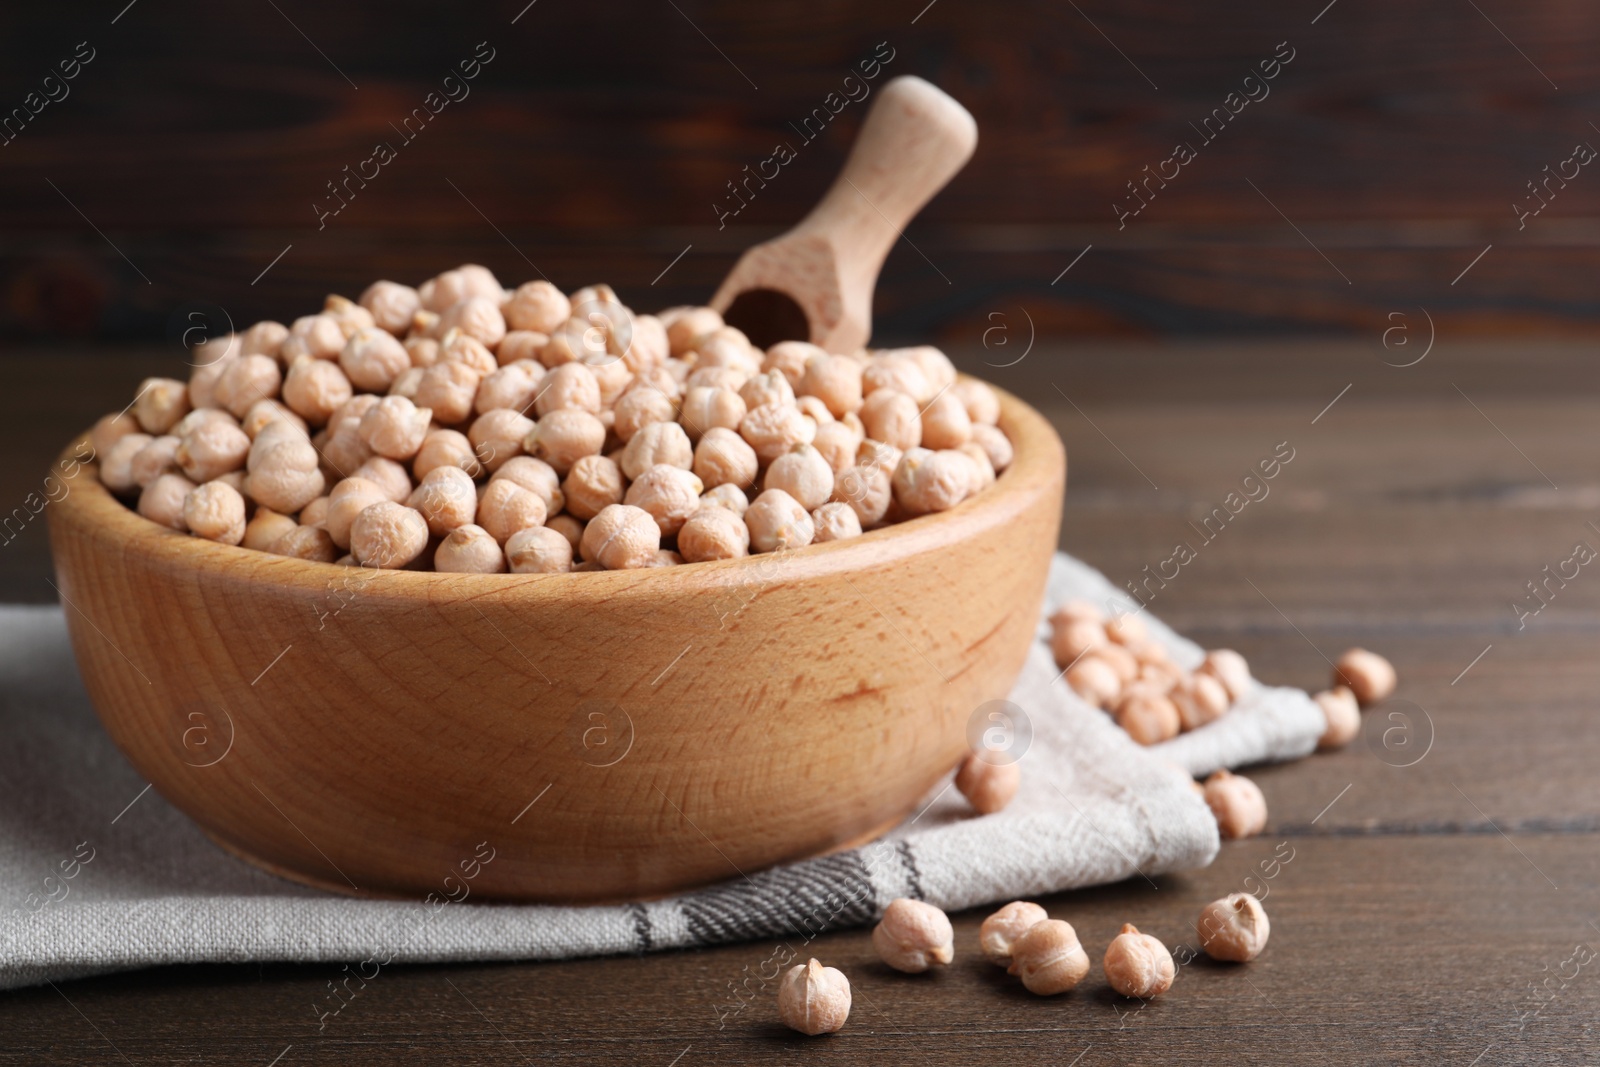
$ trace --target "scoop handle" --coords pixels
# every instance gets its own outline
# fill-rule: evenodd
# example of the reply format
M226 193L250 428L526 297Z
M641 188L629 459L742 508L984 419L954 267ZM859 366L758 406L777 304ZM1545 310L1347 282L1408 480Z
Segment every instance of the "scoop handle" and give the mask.
M953 98L923 78L902 75L886 83L871 106L845 166L820 203L795 227L794 234L825 236L837 251L840 275L859 283L874 281L890 248L916 213L961 169L976 149L977 127L973 116Z

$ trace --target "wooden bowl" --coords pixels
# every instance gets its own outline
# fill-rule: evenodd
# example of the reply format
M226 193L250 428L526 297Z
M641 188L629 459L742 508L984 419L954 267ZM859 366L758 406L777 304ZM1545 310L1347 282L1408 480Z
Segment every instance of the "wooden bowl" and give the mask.
M1015 444L1016 461L988 490L950 511L787 554L653 570L546 575L476 575L364 570L280 557L176 534L142 518L103 489L91 464L77 471L66 497L49 509L52 549L73 645L88 692L109 734L156 790L231 852L292 879L330 889L374 895L458 894L466 871L474 897L557 902L613 901L666 894L862 842L895 825L966 752L966 723L979 704L1008 695L1035 632L1049 562L1056 545L1065 472L1064 448L1046 420L1017 399L1002 393L1002 426Z

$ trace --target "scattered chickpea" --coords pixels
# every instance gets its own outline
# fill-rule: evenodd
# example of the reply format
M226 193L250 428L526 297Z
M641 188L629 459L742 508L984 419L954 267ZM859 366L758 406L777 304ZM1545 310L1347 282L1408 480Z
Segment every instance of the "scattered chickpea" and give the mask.
M240 493L223 482L214 481L197 486L188 492L183 503L183 520L189 531L200 537L230 545L237 545L243 540L246 526L244 498Z
M1122 685L1126 686L1137 680L1141 667L1136 657L1125 647L1112 641L1094 651L1094 655L1109 664L1116 672Z
M350 552L360 565L389 569L403 568L421 555L428 545L428 528L426 519L418 512L388 499L371 505L358 514L350 529Z
M172 379L150 378L142 383L132 408L135 419L145 432L154 435L167 434L191 409L186 383Z
M1231 703L1227 690L1213 675L1196 673L1182 680L1172 688L1170 695L1178 710L1182 729L1186 731L1196 729L1216 720L1228 711Z
M535 526L525 528L515 533L505 542L504 557L513 573L565 573L573 568L573 545L570 538L553 526Z
M289 335L289 329L280 322L265 320L252 325L239 338L238 355L262 354L276 359Z
M1103 960L1103 968L1109 983L1115 991L1124 996L1147 999L1168 991L1174 981L1176 970L1172 955L1158 939L1141 933L1131 924L1124 924L1119 935L1110 943Z
M1267 816L1265 799L1260 789L1251 779L1219 769L1204 781L1205 799L1217 821L1222 836L1226 839L1240 839L1255 836L1265 828Z
M258 401L274 399L278 394L282 383L282 373L276 360L268 356L256 354L229 360L213 388L215 403L242 419Z
M264 399L254 403L239 421L239 426L253 441L267 425L277 422L286 423L304 433L308 432L308 426L302 418L277 401L269 399ZM370 397L374 402L377 397Z
M473 296L482 296L500 299L504 294L503 288L490 270L477 264L465 264L457 268L445 271L423 283L418 290L420 304L427 309L441 312L458 302Z
M1230 649L1209 650L1198 672L1212 675L1224 685L1232 702L1236 703L1245 697L1252 689L1254 684L1247 662L1242 655Z
M453 305L442 313L437 328L442 338L455 329L487 349L499 345L507 333L507 324L499 308L500 299L478 296L468 298Z
M660 546L660 529L651 515L640 508L625 504L607 506L586 525L581 539L581 554L586 561L595 561L607 569L628 569L647 566Z
M678 415L678 405L669 395L652 386L637 386L624 392L614 406L616 436L626 445L639 430L650 424L672 422Z
M861 365L848 357L831 355L819 350L806 359L799 381L795 383L796 393L815 397L822 401L836 419L848 413L857 412L862 408L864 398Z
M768 405L750 410L739 423L739 433L751 446L762 463L770 463L800 444L809 444L815 434L816 424L800 412L798 408L791 405Z
M695 349L700 339L713 333L724 325L721 315L709 307L693 307L666 324L671 356L680 356Z
M821 964L814 958L803 965L797 964L784 973L778 989L778 1013L780 1021L789 1028L810 1036L836 1032L846 1023L851 1005L851 993L848 980L841 971Z
M792 340L775 343L767 351L760 368L764 372L777 371L783 374L798 393L809 359L829 355L824 349L808 342Z
M1066 682L1080 697L1093 706L1104 708L1116 701L1122 691L1122 682L1115 669L1101 656L1092 653L1081 656L1066 672Z
M957 372L953 364L943 352L934 346L920 345L888 352L883 354L909 358L923 373L928 383L929 397L953 387L957 380Z
M512 330L508 332L494 351L495 358L501 368L516 363L526 363L537 367L542 374L546 369L539 361L539 354L549 341L549 336L541 332Z
M1014 943L1035 925L1048 920L1048 915L1044 908L1034 902L1014 901L1004 906L986 918L980 928L980 947L984 955L990 962L1002 967L1010 967L1013 958L1012 954Z
M748 410L752 410L765 406L793 406L797 403L794 389L786 377L779 371L759 373L749 378L738 391Z
M488 574L505 572L506 558L499 543L483 528L467 522L452 529L439 544L434 553L434 569L439 572Z
M1324 714L1326 727L1317 744L1318 751L1329 751L1344 747L1360 732L1361 724L1360 706L1351 688L1341 685L1330 690L1317 693L1313 698Z
M1052 996L1069 991L1079 984L1089 971L1090 962L1073 927L1064 920L1042 919L1026 929L1010 946L1009 973L1019 976L1027 991L1042 996Z
M1052 618L1051 650L1057 664L1065 667L1077 662L1081 656L1105 645L1108 640L1102 623L1084 619Z
M1256 958L1265 947L1270 933L1270 922L1258 898L1249 893L1233 893L1206 906L1202 911L1196 925L1197 934L1203 950L1214 959L1227 962L1247 962Z
M953 958L953 930L947 915L933 904L899 897L890 903L872 933L872 943L880 958L892 968L907 973L922 973L934 966L949 964Z
M1333 684L1348 687L1363 708L1385 699L1393 693L1396 687L1397 675L1391 663L1381 655L1359 648L1352 648L1341 655L1335 664Z
M325 300L323 315L334 320L347 338L358 330L375 327L375 320L370 311L356 302L338 294L330 294Z
M1172 701L1157 691L1134 686L1128 689L1116 704L1114 715L1117 722L1137 743L1144 745L1153 745L1177 736L1181 727L1179 711Z
M336 317L325 314L298 317L290 326L288 335L280 345L277 355L286 365L303 354L319 359L337 359L350 337Z
M1015 761L991 763L974 753L966 757L956 774L955 783L958 790L981 816L1001 812L1014 798L1020 783L1020 769Z
M822 505L812 511L812 517L814 528L813 543L821 543L852 538L861 535L863 531L859 517L850 505L840 502L830 502Z
M546 373L540 364L527 360L518 360L504 364L481 379L474 401L474 410L481 415L493 410L508 409L524 414L531 406Z
M196 486L186 478L174 472L160 475L143 488L139 498L137 509L141 516L180 532L187 530L184 514L186 496Z

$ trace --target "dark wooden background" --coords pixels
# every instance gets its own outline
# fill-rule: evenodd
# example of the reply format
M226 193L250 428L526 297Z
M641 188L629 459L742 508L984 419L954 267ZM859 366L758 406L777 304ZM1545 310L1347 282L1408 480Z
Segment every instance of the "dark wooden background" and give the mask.
M1178 3L1126 0L712 2L668 0L621 4L512 0L470 5L385 2L97 0L67 5L8 5L0 16L0 109L10 111L84 40L97 56L0 154L0 337L159 340L193 307L220 307L236 320L299 315L330 290L353 294L378 275L413 281L466 259L485 261L512 282L545 273L567 288L606 279L639 307L705 298L739 249L795 220L824 190L864 112L853 104L720 233L713 205L880 42L896 52L882 76L916 72L945 87L977 115L982 137L976 159L910 229L890 258L879 295L880 338L977 339L998 311L1047 335L1381 334L1390 312L1425 307L1443 331L1482 333L1600 330L1591 280L1600 261L1600 176L1584 170L1520 231L1511 204L1583 139L1599 144L1600 8L1573 0L1461 0ZM466 100L451 105L320 233L312 205L346 164L354 166L482 40L496 51ZM1112 207L1144 166L1158 161L1284 40L1296 59L1144 212L1119 231ZM650 283L690 244L693 249L652 288Z

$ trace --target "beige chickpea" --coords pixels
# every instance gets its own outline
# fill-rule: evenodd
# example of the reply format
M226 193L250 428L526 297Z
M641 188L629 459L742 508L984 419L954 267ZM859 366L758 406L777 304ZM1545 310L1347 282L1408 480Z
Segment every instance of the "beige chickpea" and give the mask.
M586 523L569 514L558 514L548 519L545 527L558 533L568 541L574 555L578 553L581 543Z
M746 381L739 391L740 396L750 410L769 405L795 405L796 399L793 388L780 371L757 373Z
M298 525L294 517L281 514L265 507L257 507L253 515L245 527L241 543L244 547L260 551L269 551L274 542Z
M1216 678L1224 685L1232 702L1236 703L1249 694L1254 685L1247 662L1241 654L1229 649L1220 649L1208 651L1202 664L1197 670Z
M771 489L763 492L751 503L743 518L750 532L751 546L756 552L769 552L804 547L812 542L815 530L810 514L791 496L782 490Z
M230 422L213 419L204 421L180 439L174 454L174 460L187 477L199 484L243 467L251 445L249 437L238 427Z
M768 405L750 410L741 421L739 427L740 434L755 451L761 463L766 464L791 451L795 446L810 443L816 433L816 424L792 405Z
M639 478L652 467L663 464L688 470L694 466L695 450L681 425L671 422L657 422L645 426L635 433L624 448L620 462L621 469L630 480Z
M880 388L867 396L858 414L868 438L888 444L903 451L918 447L921 443L922 427L920 410L916 400L906 393L890 388Z
M714 428L737 430L747 414L747 407L737 392L729 388L696 385L688 388L682 401L680 419L682 426L692 439L697 440Z
M1049 616L1050 623L1054 626L1061 627L1073 622L1089 622L1103 627L1106 617L1104 612L1094 601L1084 598L1074 598L1061 603Z
M997 480L997 475L987 452L974 442L969 441L956 449L972 459L975 468L979 474L979 478L975 492L979 492L993 484Z
M160 378L150 378L141 383L132 409L135 418L145 432L157 436L166 434L191 410L187 384L174 379Z
M297 519L300 525L316 525L325 526L326 517L329 510L330 500L329 496L325 495L316 498L303 507Z
M959 398L949 390L935 396L921 411L921 445L931 449L958 449L972 439L972 424L966 409Z
M704 488L702 480L688 470L667 464L658 464L645 471L628 486L623 503L645 510L655 520L662 536L674 536L700 507L700 496Z
M589 324L577 318L570 318L548 333L548 341L540 348L538 358L545 367L552 369L571 362L580 362L590 355L598 356L605 354L604 339L597 334L591 334Z
M795 399L795 406L819 428L837 421L822 401L815 397L807 396L800 396Z
M459 468L447 466L433 469L409 495L404 504L423 515L430 533L436 536L443 536L460 527L472 524L479 508L477 492L472 478Z
M955 779L957 789L980 815L994 814L1004 809L1014 797L1020 785L1020 769L1015 761L991 763L974 753L969 755L960 766Z
M393 381L388 391L388 395L403 397L414 402L418 390L420 386L425 369L413 366L400 373Z
M396 377L412 365L411 355L396 337L376 327L356 330L338 353L338 363L355 388L372 392L386 392Z
M573 546L569 538L556 528L545 526L527 527L512 535L505 544L504 555L512 573L567 573L573 567Z
M820 424L811 443L837 475L855 465L857 452L861 439L850 425L836 421Z
M546 280L535 280L519 286L501 310L509 327L514 330L534 331L550 334L571 316L571 304L566 295Z
M872 944L880 958L891 967L905 973L922 973L935 966L950 964L954 956L952 926L946 914L933 904L906 898L897 898L890 903L872 933Z
M819 346L803 341L792 340L779 342L767 349L760 368L764 372L779 371L799 393L807 362L814 357L827 357L827 352Z
M1108 639L1101 623L1084 619L1070 618L1052 618L1051 650L1057 664L1064 667L1074 663L1087 653L1104 645Z
M402 568L422 555L428 544L428 528L426 519L418 512L388 499L366 507L356 517L350 529L350 551L359 565L390 569Z
M848 413L857 412L863 407L863 381L861 365L848 357L822 353L808 358L796 389L799 394L815 397L822 401L837 419Z
M1344 747L1361 731L1361 717L1359 703L1351 689L1343 685L1318 693L1313 698L1322 710L1325 720L1325 729L1318 742L1317 751L1329 751Z
M176 455L182 440L174 435L162 435L153 438L131 459L130 472L135 483L143 489L161 475L178 470Z
M576 461L561 484L566 510L578 519L587 520L594 518L605 507L623 502L625 489L624 477L616 462L602 455L588 455Z
M740 515L725 507L702 504L689 518L678 532L679 551L687 562L697 562L741 558L748 555L749 543L749 531Z
M1222 837L1226 839L1240 839L1257 835L1265 828L1267 816L1265 799L1260 789L1252 780L1225 770L1219 770L1206 779L1204 785L1205 799L1217 821Z
M815 448L809 445L802 445L772 461L763 480L764 489L780 489L787 493L809 511L819 508L830 499L834 488L834 474L830 465Z
M883 521L892 498L892 483L890 474L876 465L849 467L836 477L832 497L833 501L848 504L855 513L862 529L870 528Z
M359 477L375 482L385 493L387 498L397 503L404 503L413 489L413 484L403 463L383 457L371 456L350 473L352 477Z
M1116 992L1124 996L1147 999L1168 991L1177 975L1172 955L1158 939L1141 933L1131 924L1124 924L1120 933L1110 944L1103 960L1103 968L1108 982Z
M862 370L863 389L867 398L879 391L892 391L907 395L916 406L926 402L938 391L931 386L925 374L916 361L904 355L892 353L874 357Z
M888 476L892 476L904 455L903 450L870 438L863 438L857 453L856 464L863 466L876 466Z
M302 418L274 399L262 399L253 404L239 421L240 427L253 441L267 425L279 422L285 423L304 433L309 433L309 427Z
M851 992L848 980L840 970L824 966L814 958L802 965L798 964L786 971L780 980L777 997L779 1020L788 1028L810 1036L836 1032L846 1023L851 1005Z
M612 409L633 381L633 374L622 360L610 356L600 360L594 360L585 364L594 375L599 390L601 409L606 410Z
M568 362L560 365L546 375L535 401L536 412L542 417L557 410L577 410L594 414L601 410L601 395L599 383L592 369L581 362Z
M1137 658L1125 647L1114 642L1109 643L1095 650L1094 655L1102 659L1113 667L1124 686L1131 684L1138 678L1141 666Z
M313 426L324 425L335 411L348 401L353 394L351 383L337 363L301 356L290 368L282 383L282 400L289 408Z
M141 432L140 424L130 413L123 412L118 414L102 416L94 425L90 434L91 449L95 457L103 457L108 454L114 444L128 435ZM181 432L175 429L175 433Z
M328 496L329 504L324 523L333 544L343 550L349 550L351 527L355 519L365 508L390 498L381 486L365 478L350 477L335 484Z
M830 502L813 509L812 516L814 527L813 543L822 543L860 536L863 531L859 517L850 505L840 502Z
M449 362L460 363L475 371L480 377L493 372L501 365L494 353L480 341L458 329L452 328L440 338L439 345L438 362L443 363Z
M243 540L246 524L244 499L239 492L222 482L209 482L188 491L183 502L183 520L189 531L197 536L229 545L237 545Z
M437 339L423 336L409 336L402 342L412 367L425 369L434 365L440 361L440 346Z
M140 515L154 522L180 532L186 531L184 505L188 493L195 488L194 484L180 474L166 473L160 475L143 488L138 501L137 510Z
M670 357L670 347L665 327L657 316L650 315L638 315L633 317L631 335L622 354L625 366L635 374L645 370L660 367Z
M997 473L1003 473L1010 465L1014 458L1013 446L1005 433L996 427L981 423L974 423L971 427L972 443L982 448L987 455L993 470Z
M643 509L625 504L615 504L605 508L585 526L581 542L581 552L584 560L597 562L606 569L632 569L649 565L660 546L661 532L653 517Z
M474 264L465 264L455 269L447 270L424 282L418 289L419 301L425 309L442 312L462 300L475 296L480 296L503 299L503 289L496 277L487 268Z
M1105 708L1114 703L1121 695L1123 684L1115 668L1105 658L1093 653L1080 657L1066 672L1065 679L1069 687L1080 697L1093 706Z
M543 499L510 480L499 480L489 482L477 504L476 524L482 527L502 546L515 533L528 527L542 525L547 517L547 510Z
M258 503L285 514L295 513L322 493L326 483L319 466L319 456L304 432L291 424L279 421L270 423L258 432L247 458L246 494Z
M680 356L696 349L699 339L710 334L723 326L722 315L708 307L693 307L685 310L682 314L674 316L668 323L667 330L671 356Z
M1114 719L1140 745L1153 745L1177 736L1181 727L1179 711L1171 699L1151 687L1137 684L1128 688L1117 702L1114 709Z
M442 424L451 425L463 422L470 416L482 376L476 369L464 363L455 361L443 361L426 369L418 385L415 401L419 407L428 407L433 411L435 419Z
M724 389L739 393L750 378L743 370L733 367L716 365L696 366L688 375L685 381L685 388L702 387Z
M942 351L933 346L923 345L903 349L893 350L894 354L908 358L921 369L929 384L930 394L935 394L948 389L956 383L958 376L954 365Z
M511 409L496 409L479 416L468 430L468 438L485 469L493 471L522 453L524 442L535 426L535 421Z
M540 419L524 443L525 451L546 462L559 474L567 473L576 461L586 455L599 454L605 444L607 432L603 423L594 415L584 411L566 409L552 412Z
M626 445L639 430L650 424L672 422L677 418L678 405L672 398L652 386L636 386L629 389L619 398L614 406L615 417L614 430L619 440Z
M700 365L735 367L751 375L759 372L759 361L746 335L735 327L725 325L697 339L695 350Z
M547 463L531 456L521 455L510 459L492 474L490 481L510 479L546 501L548 511L553 514L560 510L558 501L564 503L562 488L562 477Z
M380 280L367 287L360 297L359 302L371 315L375 325L396 336L403 335L409 327L416 312L420 307L420 299L417 290L411 287L390 281Z
M132 463L135 456L155 438L145 433L131 433L123 436L101 455L99 461L99 471L101 483L114 493L126 493L140 487L133 476Z
M339 557L338 551L324 528L316 526L296 525L271 544L267 550L274 554L313 562L332 563Z
M1185 731L1196 729L1216 720L1228 711L1231 702L1226 689L1216 678L1208 674L1196 673L1180 680L1169 695L1179 711L1181 729Z
M911 516L952 509L970 494L974 481L972 461L961 453L953 451L932 451L913 447L905 453L892 478L895 499Z
M1027 991L1042 996L1052 996L1069 991L1079 984L1089 971L1090 962L1073 927L1063 920L1044 919L1027 928L1010 946L1009 972L1018 975Z
M401 396L385 396L362 417L358 431L363 441L376 455L395 460L410 460L419 450L428 431L432 416L430 408L418 408L411 400Z
M1149 631L1143 619L1135 612L1120 612L1105 622L1106 635L1112 640L1125 647L1134 648L1150 640Z
M468 438L457 430L435 429L429 431L413 461L413 471L419 479L425 476L433 470L445 466L457 467L475 478L483 473L483 469Z
M434 569L439 572L492 574L504 572L507 568L505 555L499 543L481 527L468 523L453 528L437 546L434 556Z
M481 379L474 401L474 410L481 415L493 410L509 409L524 414L531 406L546 372L542 365L529 360L519 360L501 366Z
M262 355L250 355L231 360L217 381L213 391L215 402L237 417L243 418L258 401L276 399L282 383L282 373L276 359Z
M361 329L375 328L375 320L370 311L358 303L338 294L330 294L325 298L323 314L337 322L346 338Z
M1333 684L1348 687L1363 708L1385 699L1393 693L1396 687L1397 675L1393 665L1381 655L1359 648L1352 648L1343 653L1336 662L1333 675Z
M949 390L960 400L967 411L971 424L996 426L1000 413L1000 406L998 397L994 390L984 382L971 378L960 378Z
M489 349L496 347L506 335L507 324L500 310L500 299L481 296L474 296L458 302L442 312L437 328L442 338L452 330L457 330Z
M1217 961L1244 963L1255 959L1265 947L1270 934L1270 922L1258 898L1249 893L1234 893L1209 904L1202 910L1196 924L1197 935L1203 950Z
M680 565L685 562L682 556L675 551L666 549L660 549L644 564L644 568L660 568Z
M289 329L279 321L265 320L252 324L239 338L238 355L260 354L277 358L283 344L289 336Z
M215 387L231 361L237 357L237 344L235 350L195 365L191 371L187 387L187 396L192 408L197 409L216 407ZM196 346L197 350L202 346Z
M549 342L549 336L540 332L513 330L508 332L494 351L497 362L502 367L519 362L528 362L538 367L541 374L546 370L539 360L540 352Z
M742 518L749 506L749 498L743 490L735 485L726 483L707 490L701 497L703 505L723 508L731 511Z
M1033 926L1049 919L1044 907L1024 900L1009 903L987 917L979 927L980 948L985 958L995 965L1010 968L1014 944Z
M287 365L303 354L318 359L337 359L350 336L338 318L327 313L299 317L290 326L288 336L280 345L277 357Z

